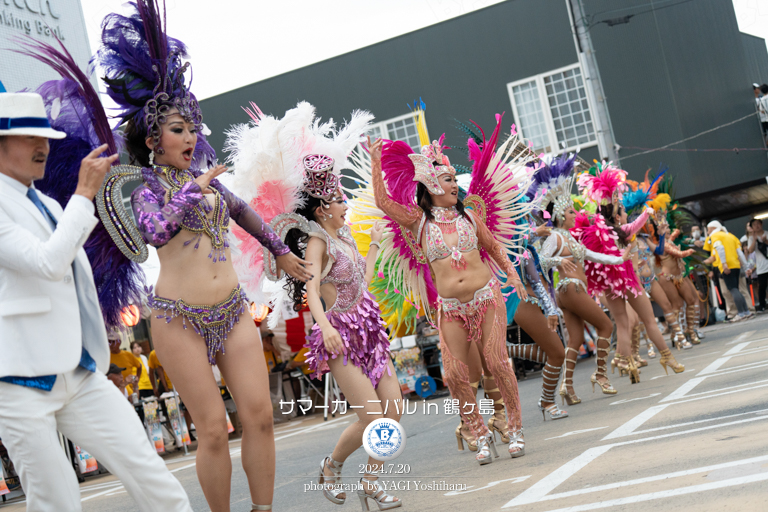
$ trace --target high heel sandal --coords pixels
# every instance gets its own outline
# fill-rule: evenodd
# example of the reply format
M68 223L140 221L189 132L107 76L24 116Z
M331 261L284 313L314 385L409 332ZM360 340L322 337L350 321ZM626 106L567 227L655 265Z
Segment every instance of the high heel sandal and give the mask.
M631 340L631 353L636 365L638 368L643 367L648 365L647 361L641 358L639 354L640 346L640 334L641 330L640 323L633 328Z
M485 436L483 436L478 439L478 452L476 456L476 459L481 466L493 462L493 458L498 458L498 454L495 445L493 436L490 432Z
M567 411L559 409L555 402L554 395L554 391L560 376L562 369L554 366L547 362L542 371L542 393L538 402L538 406L546 422L546 413L549 413L550 419L554 420L568 417ZM546 407L542 407L542 403L550 403L553 404ZM509 442L508 438L505 442Z
M677 310L664 315L670 328L670 338L673 345L675 347L679 350L684 349L688 349L693 346L686 340L685 335L679 325L679 310Z
M615 354L611 364L619 369L619 373L621 377L625 372L630 378L630 382L633 384L640 382L639 375L640 371L635 364L633 359L630 357L623 356L619 354Z
M362 510L365 512L370 511L367 499L370 499L377 503L378 510L388 510L401 507L403 502L393 496L389 495L381 485L378 480L369 480L364 477L360 479L360 488L356 491L361 502ZM372 493L366 493L365 486L370 486L374 488Z
M695 329L695 325L698 325L698 312L696 306L686 306L686 327L687 335L689 340L692 345L697 345L701 343L701 341Z
M509 438L507 420L505 410L503 397L493 401L494 405L494 413L488 421L488 428L495 440L496 433L499 434L503 443L509 443ZM501 393L498 387L491 389L486 389L485 386L486 381L492 381L495 385L495 379L488 378L484 378L483 382L485 397L486 399L490 399L490 393ZM495 405L502 405L501 409L496 409Z
M523 429L521 427L518 431L511 433L511 439L508 450L512 458L516 458L521 457L525 455L525 442L523 436Z
M596 372L591 375L592 390L594 394L595 383L599 386L603 394L617 394L617 390L613 388L607 377L607 359L610 347L610 339L603 337L598 337L596 346L597 354L596 360L597 364ZM600 340L604 340L608 346L601 346ZM603 382L596 378L601 376L606 378Z
M576 353L576 357L578 357L578 350L566 346L565 353L565 374L559 392L563 405L567 402L568 406L580 403L581 399L577 395L568 393L567 388L570 386L573 390L572 376L578 359L568 359L568 352L572 351ZM567 363L571 361L574 365L574 369L570 371L570 378Z
M455 431L455 435L457 439L458 447L459 452L464 450L464 442L466 442L469 450L473 452L477 452L477 443L474 437L470 434L465 434L462 430L465 426L462 418L460 422Z
M323 495L331 502L341 505L345 503L346 495L342 498L338 498L340 494L346 494L339 485L341 478L341 474L343 463L336 461L329 455L321 461L321 466L318 480L318 484L323 486ZM326 467L333 473L332 477L325 475L324 471ZM333 478L333 482L326 482L329 478Z
M677 362L668 347L660 352L661 357L660 360L660 364L665 368L665 374L669 375L668 374L667 367L673 369L674 373L682 373L685 369L684 365Z

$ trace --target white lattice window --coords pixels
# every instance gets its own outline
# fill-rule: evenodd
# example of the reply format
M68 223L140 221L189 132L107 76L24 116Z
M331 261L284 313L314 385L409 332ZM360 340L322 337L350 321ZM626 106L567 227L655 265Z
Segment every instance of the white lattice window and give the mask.
M516 124L523 137L531 141L536 152L557 153L597 145L592 115L580 68L577 64L508 84L508 89Z
M391 140L399 140L405 142L410 145L415 152L419 152L421 145L419 139L415 116L414 114L410 113L374 124L368 132L372 139L375 137L379 137Z

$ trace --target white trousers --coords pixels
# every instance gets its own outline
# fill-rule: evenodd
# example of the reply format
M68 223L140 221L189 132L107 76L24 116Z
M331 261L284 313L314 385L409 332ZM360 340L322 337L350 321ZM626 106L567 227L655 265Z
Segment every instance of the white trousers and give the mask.
M121 481L141 511L191 512L189 501L181 484L170 472L149 442L144 428L135 411L115 385L99 372L94 373L78 368L73 371L59 375L51 392L0 382L0 436L20 477L27 499L27 512L78 512L82 511L80 491L75 472L59 442L57 430L90 453Z

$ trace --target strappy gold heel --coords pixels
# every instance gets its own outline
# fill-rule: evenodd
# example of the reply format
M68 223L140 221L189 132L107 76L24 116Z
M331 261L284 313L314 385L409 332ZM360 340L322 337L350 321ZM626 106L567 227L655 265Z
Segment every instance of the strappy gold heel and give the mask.
M698 315L697 306L686 306L686 327L687 335L689 340L692 345L697 345L701 343L701 341L697 333L695 328L698 324Z
M670 335L672 344L679 350L684 349L688 349L692 347L685 337L685 335L680 327L679 320L679 310L674 311L664 315L670 328Z
M641 358L639 354L640 348L640 344L641 324L638 324L633 328L631 340L631 353L636 365L638 368L643 367L648 365L647 361Z
M456 428L455 435L457 439L458 447L459 452L464 450L464 442L466 442L469 450L473 452L477 452L477 443L475 438L470 434L465 434L462 430L464 426L463 418L462 420L461 418L460 423Z
M592 374L591 379L593 393L594 393L595 383L600 387L603 394L616 394L617 390L612 387L607 377L607 359L610 348L610 339L603 337L598 337L596 345L597 351L597 368L596 372ZM601 381L596 378L600 376L605 377L605 381ZM605 344L601 346L600 340L605 340Z
M578 352L577 350L570 347L565 347L565 374L559 392L563 405L567 402L568 406L580 403L581 399L575 394L568 393L568 387L573 388L572 376L577 362ZM576 358L572 359L568 359L568 355L569 351L572 351L576 354ZM572 362L574 366L573 370L568 370L567 362Z
M619 369L620 377L625 373L630 376L630 382L633 384L641 382L639 376L640 372L635 364L633 358L624 356L615 353L612 363L614 365Z
M685 369L684 365L677 362L668 347L660 352L661 357L660 360L660 364L665 368L665 374L669 375L668 374L667 367L673 369L674 373L682 373Z
M488 428L495 440L496 433L499 434L503 443L509 443L509 438L507 420L505 410L503 397L493 401L494 405L494 413L488 421ZM491 380L496 385L494 378L484 378L483 382L485 397L486 399L490 399L490 393L501 393L498 387L491 389L485 388L486 382ZM501 409L496 409L496 405L502 405Z

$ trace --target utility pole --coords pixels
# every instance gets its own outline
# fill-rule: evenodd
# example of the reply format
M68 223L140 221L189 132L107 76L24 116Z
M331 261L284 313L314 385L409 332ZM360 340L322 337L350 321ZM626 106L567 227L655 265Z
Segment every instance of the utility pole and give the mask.
M584 77L585 87L591 103L595 111L594 121L599 151L601 158L606 158L619 166L619 158L609 113L587 21L581 0L565 0L568 11L577 53Z

